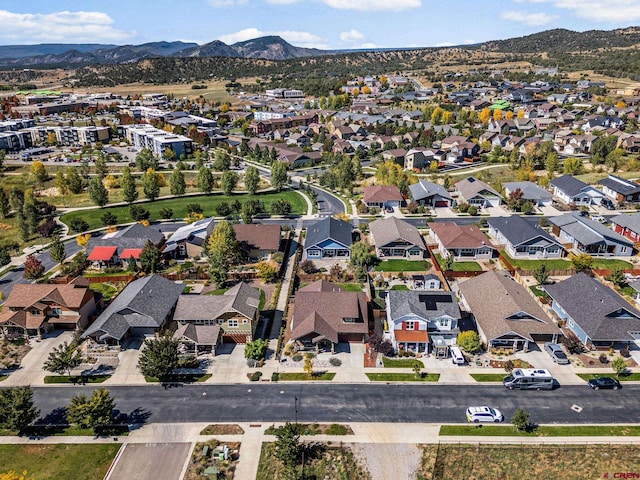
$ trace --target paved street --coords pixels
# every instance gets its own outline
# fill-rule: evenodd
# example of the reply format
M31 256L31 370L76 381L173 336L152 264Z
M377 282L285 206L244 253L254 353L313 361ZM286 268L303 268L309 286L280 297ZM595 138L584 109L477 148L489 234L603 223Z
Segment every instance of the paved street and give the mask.
M552 391L510 391L501 386L377 384L288 384L283 382L276 384L213 385L199 384L168 388L157 385L123 387L111 386L110 390L122 412L138 411L154 423L197 422L279 422L296 419L296 396L298 400L297 419L301 421L320 422L465 423L465 408L471 405L490 405L499 408L509 419L517 408L521 407L531 414L533 421L546 424L555 423L585 424L602 423L634 423L640 414L640 385L628 385L617 391L594 391L585 386L564 386ZM34 387L36 402L44 415L57 408L65 406L73 395L90 391L97 387ZM581 414L571 409L574 405L582 408Z

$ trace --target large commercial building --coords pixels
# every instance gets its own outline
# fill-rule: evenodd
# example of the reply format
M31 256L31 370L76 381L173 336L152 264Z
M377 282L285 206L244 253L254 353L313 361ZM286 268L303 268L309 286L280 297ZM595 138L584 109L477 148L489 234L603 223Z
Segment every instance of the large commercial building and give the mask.
M178 135L161 130L147 124L139 124L135 125L126 125L122 127L125 137L134 145L141 148L147 148L160 158L166 149L173 150L176 160L183 155L190 155L193 151L193 143L190 138L182 135Z

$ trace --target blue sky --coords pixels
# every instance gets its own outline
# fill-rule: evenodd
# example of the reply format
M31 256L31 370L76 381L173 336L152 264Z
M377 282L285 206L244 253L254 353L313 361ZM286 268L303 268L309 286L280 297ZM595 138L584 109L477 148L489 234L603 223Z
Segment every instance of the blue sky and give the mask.
M194 41L201 44L217 39L230 43L266 35L280 35L294 45L328 49L457 45L520 36L552 28L565 28L581 31L592 29L610 29L640 24L640 0L126 0L3 0L0 4L0 44L71 43L99 43L134 44L162 40Z

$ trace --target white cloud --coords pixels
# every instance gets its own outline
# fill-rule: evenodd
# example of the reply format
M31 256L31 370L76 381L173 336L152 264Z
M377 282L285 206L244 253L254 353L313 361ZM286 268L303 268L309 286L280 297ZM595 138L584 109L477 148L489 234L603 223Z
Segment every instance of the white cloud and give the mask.
M356 47L356 48L365 49L370 49L379 48L376 44L369 42L365 42Z
M354 29L351 30L346 32L341 32L339 37L341 41L346 42L355 42L363 40L365 38L363 34L358 31Z
M54 42L74 43L91 42L121 42L136 36L136 32L127 32L113 27L114 20L104 12L62 11L45 14L16 13L5 10L0 10L0 38L6 41L31 43Z
M254 27L251 27L237 32L220 36L218 39L228 44L231 44L265 36L276 35L291 43L296 46L311 48L327 49L329 48L324 39L308 32L298 31L262 31Z
M435 47L450 47L455 45L455 44L451 42L446 42L446 41L444 42L440 42L435 44Z
M546 25L550 23L558 17L543 12L535 13L518 12L514 11L509 11L501 14L501 19L509 20L531 26L542 26Z
M248 0L207 0L208 3L214 7L219 8L245 4Z
M518 3L532 3L536 4L547 3L558 9L568 10L577 16L587 19L601 22L622 23L629 25L640 20L640 2L637 0L609 0L605 1L597 0L514 0Z
M397 11L420 7L422 2L419 0L319 0L324 4L332 8L343 10L374 11L387 11L385 10ZM304 0L265 0L269 3L274 4L288 4L299 3ZM217 0L220 1L234 1L232 0Z

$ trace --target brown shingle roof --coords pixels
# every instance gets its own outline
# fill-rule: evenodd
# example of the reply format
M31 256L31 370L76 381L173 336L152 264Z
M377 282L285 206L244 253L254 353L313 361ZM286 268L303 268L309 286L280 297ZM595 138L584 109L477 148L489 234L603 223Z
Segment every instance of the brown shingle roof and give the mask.
M489 240L477 226L469 225L458 225L452 222L443 222L441 223L429 223L429 227L446 249L457 248L479 248L485 245L492 246Z
M374 202L381 203L387 201L402 201L403 198L397 186L392 185L377 185L373 186L368 186L363 189L363 199L365 203Z
M280 233L281 229L280 225L275 224L271 225L261 224L235 224L234 229L236 234L236 238L240 245L244 244L252 248L263 250L269 250L278 251L280 243Z
M561 334L560 330L546 314L537 302L526 290L505 272L491 271L460 283L460 291L472 312L480 329L485 335L487 340L495 339L508 333L513 332L531 341L531 334ZM519 318L513 317L520 312L525 312L525 316Z
M25 308L47 299L72 309L80 309L86 302L85 298L88 291L86 287L70 284L16 284L13 287L5 303L5 307L12 308Z

